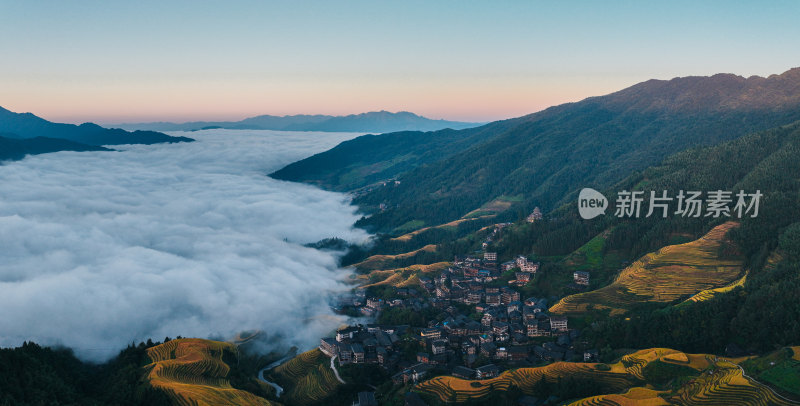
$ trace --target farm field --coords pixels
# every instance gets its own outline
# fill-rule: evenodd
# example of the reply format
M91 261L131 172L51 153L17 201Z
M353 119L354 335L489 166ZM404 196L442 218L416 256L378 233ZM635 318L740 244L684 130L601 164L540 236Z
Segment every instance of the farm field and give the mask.
M330 368L330 359L323 354L318 348L298 355L287 362L279 366L269 374L270 380L274 380L283 386L285 391L280 400L292 405L302 405L319 402L323 400L340 385L333 372Z
M685 301L688 302L696 302L705 301L710 299L717 294L723 293L731 291L737 287L743 287L747 279L748 273L745 273L742 277L735 281L725 286L719 288L711 289L704 290L694 295Z
M353 265L357 269L365 271L378 270L386 267L385 265L396 259L401 259L411 257L420 252L435 252L438 246L430 244L416 250L405 253L394 255L374 255L369 257L363 261Z
M666 399L673 404L704 405L797 405L798 403L782 397L774 392L764 385L746 378L739 365L727 360L718 360L713 363L713 368L681 387L676 394Z
M522 201L521 196L501 196L468 213L461 218L466 219L484 217L491 217L509 209L513 203L517 203Z
M587 406L601 405L636 406L658 406L671 405L659 395L666 392L642 387L635 387L630 389L626 392L621 394L612 394L595 396L583 399L570 403L569 406Z
M558 379L568 377L586 378L599 382L615 391L620 391L635 384L635 378L619 370L603 371L596 369L596 364L558 362L547 366L534 368L521 368L507 371L495 378L484 380L468 380L447 376L436 377L416 385L415 390L420 392L434 395L444 402L464 402L472 400L478 400L488 395L490 391L503 390L508 390L512 385L520 389L525 393L530 393L543 376L547 382L554 382Z
M223 360L223 356L236 356L237 351L234 344L200 339L176 339L146 350L153 363L146 366L151 385L167 392L176 404L190 406L217 405L266 406L275 404L248 392L232 388L227 378L230 368Z
M569 378L593 380L602 384L605 393L574 401L569 405L668 405L672 404L685 405L705 404L712 405L786 405L799 404L772 391L765 385L745 377L738 363L746 359L728 359L706 354L689 354L666 348L654 348L638 351L622 357L617 363L609 364L559 362L547 366L534 368L522 368L506 371L497 378L482 380L466 380L448 376L439 376L418 384L414 390L424 394L432 395L446 403L461 403L471 401L479 401L493 390L507 391L513 386L527 394L534 394L535 385L543 378L548 382ZM662 366L682 367L690 371L691 375L675 375L668 380L654 385L651 367L659 363L662 371L671 369ZM672 389L656 388L681 376L685 376L686 382Z
M653 253L649 253L621 271L610 285L593 291L567 296L550 308L550 312L558 314L582 313L591 309L610 310L612 315L623 313L631 306L644 302L659 302L666 303L706 290L719 288L729 284L741 277L742 261L741 257L720 258L720 252L724 245L729 244L725 234L739 224L732 222L728 222L714 228L701 238L684 244L667 246Z
M799 347L787 347L759 357L754 357L749 359L741 364L747 375L754 377L760 382L767 384L787 395L800 397L800 357L798 354Z
M372 286L390 285L396 287L405 287L419 283L419 274L429 273L442 270L450 266L451 262L439 262L427 265L419 265L417 264L407 267L388 270L376 270L364 275L359 275L355 278L358 282L364 284L359 288L366 288Z
M394 241L399 241L406 242L412 240L416 236L426 231L433 229L441 229L454 228L458 226L459 224L479 219L486 218L495 217L492 215L486 215L484 216L479 216L467 218L458 219L447 223L435 226L425 227L416 230L399 236L391 239Z

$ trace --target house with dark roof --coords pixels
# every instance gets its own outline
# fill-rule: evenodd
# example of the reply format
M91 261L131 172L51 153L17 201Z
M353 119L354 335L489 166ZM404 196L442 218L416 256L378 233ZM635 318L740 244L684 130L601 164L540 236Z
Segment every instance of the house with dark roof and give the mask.
M498 366L494 364L491 364L476 368L476 379L487 379L492 378L498 376L500 371Z
M350 345L350 347L353 355L352 360L353 363L364 363L366 353L362 345L358 343L354 343Z
M466 379L474 379L476 371L473 369L462 366L455 366L452 371L452 375L459 378Z

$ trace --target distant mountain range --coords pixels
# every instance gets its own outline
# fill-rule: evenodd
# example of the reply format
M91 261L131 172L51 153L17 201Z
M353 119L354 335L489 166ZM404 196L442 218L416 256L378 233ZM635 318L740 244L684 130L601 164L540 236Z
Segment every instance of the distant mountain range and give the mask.
M284 116L262 115L245 119L240 121L201 121L181 123L163 122L137 123L109 124L108 127L130 130L169 131L193 131L218 128L229 129L300 131L347 132L365 132L380 133L412 130L419 131L429 131L447 129L463 129L477 126L481 123L473 123L430 119L406 111L394 113L386 111L381 111L341 116L319 115L290 115Z
M615 93L557 106L527 116L456 131L446 130L428 133L403 132L361 137L343 143L330 150L290 165L270 175L279 179L306 182L341 191L362 189L354 203L377 213L359 223L387 231L407 223L431 225L454 220L500 196L519 196L520 210L527 211L536 206L551 210L566 202L582 187L605 188L632 172L658 163L670 154L692 147L709 145L800 120L800 67L779 75L746 78L730 74L646 81ZM390 179L400 180L382 185L374 183Z
M186 137L173 137L158 132L148 131L140 131L130 132L120 129L107 129L92 123L86 123L79 125L55 123L46 120L29 113L16 113L0 107L0 161L7 160L21 159L28 154L37 154L60 151L87 151L110 150L99 146L106 145L139 144L149 144L194 141Z

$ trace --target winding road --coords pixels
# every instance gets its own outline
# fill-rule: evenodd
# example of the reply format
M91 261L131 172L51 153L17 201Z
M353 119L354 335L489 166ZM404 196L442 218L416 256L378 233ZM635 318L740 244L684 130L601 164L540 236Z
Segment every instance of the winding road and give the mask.
M330 362L330 366L333 371L336 378L340 383L344 384L346 383L340 376L338 371L335 366L334 362L337 357L335 356L333 357L332 357Z
M288 355L268 365L260 370L258 374L258 379L263 382L271 386L276 389L276 397L280 397L284 389L277 384L273 382L269 381L264 378L264 374L265 372L274 368L280 365L293 357L293 355Z
M790 403L794 403L796 402L783 396L776 391L772 389L769 385L764 384L751 377L746 374L744 369L741 365L737 364L730 362L735 365L739 368L741 372L743 377L748 380L755 385L765 388L771 392L772 394L781 399Z
M263 382L275 388L276 392L276 397L280 397L284 389L276 383L269 381L264 378L264 373L267 371L277 367L293 357L295 355L288 355L268 365L260 370L258 374L258 379ZM330 359L330 366L336 378L341 384L347 384L341 377L338 371L335 366L334 362L337 357L335 356Z

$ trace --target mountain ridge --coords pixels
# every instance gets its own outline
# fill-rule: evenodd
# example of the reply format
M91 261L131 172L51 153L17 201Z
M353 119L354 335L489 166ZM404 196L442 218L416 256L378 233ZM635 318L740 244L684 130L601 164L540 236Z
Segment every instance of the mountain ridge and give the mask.
M779 75L746 78L729 74L646 81L607 95L591 97L578 102L559 105L515 119L491 123L475 129L459 130L448 136L454 139L470 139L476 131L482 131L482 138L473 142L439 149L435 158L410 163L406 168L386 174L399 181L376 186L356 197L353 202L374 215L361 221L359 225L385 231L418 219L424 224L439 224L455 219L500 195L525 195L517 210L529 211L536 205L548 211L567 201L582 187L604 188L620 180L629 172L658 163L668 155L693 146L711 145L748 134L800 120L800 69L794 68ZM336 171L349 164L348 174L370 173L369 162L361 164L365 156L383 156L379 164L401 159L406 152L390 141L384 147L377 141L366 142L364 137L349 141L349 151L344 151L343 145L291 165L272 174L277 179L302 181L341 191L342 186L317 175ZM426 150L442 132L418 135L414 150ZM391 141L398 134L384 134L378 137Z
M82 144L95 146L108 145L137 144L151 144L169 142L189 142L194 140L187 137L173 137L162 133L150 131L138 131L130 132L120 129L108 129L93 123L84 123L80 125L56 123L47 120L30 113L15 113L0 106L0 133L4 133L19 139L27 139L39 137L54 139L62 139Z
M181 123L167 122L155 122L110 124L108 126L131 130L180 131L194 131L209 128L268 130L297 131L361 132L392 132L410 130L439 130L447 128L462 129L480 125L480 123L472 123L428 118L407 111L391 112L382 110L341 116L300 114L279 116L273 115L261 115L250 117L237 121L193 121Z

